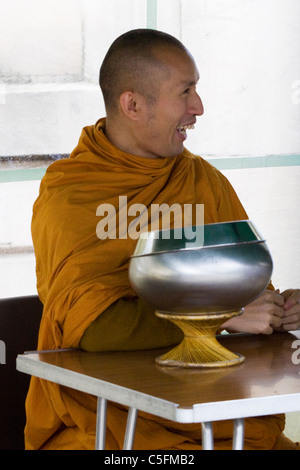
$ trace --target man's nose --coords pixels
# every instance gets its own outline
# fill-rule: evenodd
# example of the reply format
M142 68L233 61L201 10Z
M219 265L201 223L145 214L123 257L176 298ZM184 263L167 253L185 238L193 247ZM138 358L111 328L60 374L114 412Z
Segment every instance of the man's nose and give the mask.
M190 113L196 115L200 116L203 115L204 111L203 103L200 97L196 91L195 94L193 96L193 100L191 103L190 110L189 108Z

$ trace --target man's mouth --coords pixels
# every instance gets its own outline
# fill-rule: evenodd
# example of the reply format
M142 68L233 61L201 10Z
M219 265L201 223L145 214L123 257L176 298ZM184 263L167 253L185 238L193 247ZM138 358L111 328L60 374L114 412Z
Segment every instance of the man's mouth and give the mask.
M187 136L186 130L187 131L189 129L194 129L194 124L189 124L185 125L182 125L177 127L177 132L181 135L186 138Z

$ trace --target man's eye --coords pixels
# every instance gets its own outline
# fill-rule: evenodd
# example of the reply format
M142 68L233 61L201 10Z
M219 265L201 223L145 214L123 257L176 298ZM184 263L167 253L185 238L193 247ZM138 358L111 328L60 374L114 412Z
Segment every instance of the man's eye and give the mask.
M184 90L183 94L184 92L184 94L188 94L190 90L190 88L186 88L188 89Z

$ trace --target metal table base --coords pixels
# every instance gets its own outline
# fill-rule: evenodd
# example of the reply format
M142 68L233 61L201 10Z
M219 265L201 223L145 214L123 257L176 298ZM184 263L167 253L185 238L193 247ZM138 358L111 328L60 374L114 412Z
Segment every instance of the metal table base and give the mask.
M105 450L106 423L107 411L107 400L98 396L97 409L96 433L95 450ZM124 440L123 450L132 450L134 442L138 412L137 408L129 407L128 412L127 422ZM244 434L244 418L239 418L234 420L233 441L233 450L243 450ZM214 450L213 426L213 422L206 422L201 423L202 429L202 450Z

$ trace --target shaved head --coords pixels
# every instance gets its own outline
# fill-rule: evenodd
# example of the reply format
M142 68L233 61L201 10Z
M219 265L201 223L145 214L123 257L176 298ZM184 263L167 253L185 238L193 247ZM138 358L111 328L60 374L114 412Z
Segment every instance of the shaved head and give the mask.
M170 70L167 64L160 56L160 51L165 51L170 48L187 53L186 49L180 41L168 34L154 30L146 29L137 29L125 33L114 41L107 53L100 69L99 81L105 104L107 114L117 112L119 99L122 93L126 91L130 91L140 93L146 98L149 103L155 103L160 87L161 81L170 75Z

